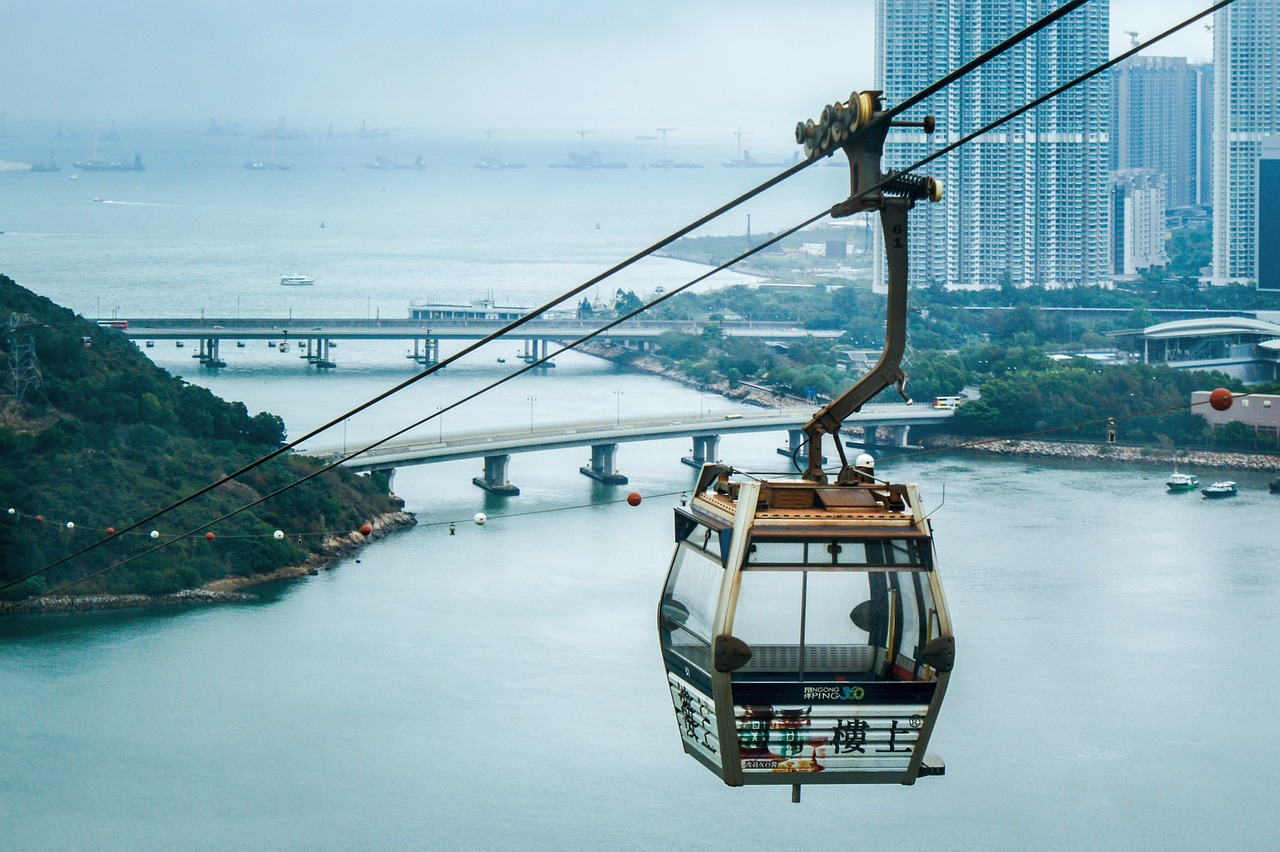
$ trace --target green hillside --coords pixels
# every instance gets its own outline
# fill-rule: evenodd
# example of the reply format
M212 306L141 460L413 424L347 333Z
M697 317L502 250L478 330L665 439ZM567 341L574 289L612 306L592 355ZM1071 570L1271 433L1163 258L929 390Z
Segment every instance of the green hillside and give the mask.
M0 584L19 578L104 537L108 528L120 529L260 457L285 442L283 421L267 412L250 415L241 402L227 402L158 368L118 331L100 327L0 276L0 320L6 333L13 315L27 315L42 326L19 334L0 334ZM344 534L396 508L382 478L359 477L335 469L214 527L214 541L196 535L71 588L70 593L168 593L225 577L248 576L302 563L322 550L326 534ZM22 599L88 575L244 505L317 469L315 463L285 454L237 480L87 554L0 593L0 599ZM15 398L15 366L23 366L21 340L33 341L44 393L29 388L21 402ZM157 541L148 536L150 528L162 533ZM287 533L282 540L272 536L277 528Z

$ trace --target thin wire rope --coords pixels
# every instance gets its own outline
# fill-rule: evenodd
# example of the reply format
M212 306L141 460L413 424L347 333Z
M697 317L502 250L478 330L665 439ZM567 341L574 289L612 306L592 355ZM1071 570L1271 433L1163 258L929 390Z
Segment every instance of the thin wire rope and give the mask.
M1104 63L1018 108L998 119L927 156L896 173L900 175L911 173L957 148L968 143L1049 100L1100 74L1195 22L1235 2L1235 0L1221 0L1208 8L1118 55Z
M0 585L0 591L57 567L131 531L276 457L468 354L641 259L702 225L797 173L822 157L816 157L799 163L709 214L583 284L411 378L235 472L152 514L98 541L24 576ZM1216 10L1231 4L1235 0L1222 0L1213 6L1029 103L974 133L970 134L850 197L846 202L856 200L885 187L898 175L911 172L1038 105L1084 82L1128 57L1174 33ZM825 216L828 210L785 232L702 276L575 342L575 346L675 295L696 283ZM226 515L130 559L138 558L205 529L313 478L345 460L341 459ZM477 396L477 392L365 448L363 453ZM984 55L983 64L1039 29L1037 22L1006 42ZM500 380L510 380L570 348L566 347ZM71 584L80 583L120 566L123 562L101 569Z
M384 400L481 347L504 336L559 304L574 297L696 229L795 175L821 158L805 159L731 201L596 276L449 357L305 434L229 474L168 505L106 537L58 560L53 567L79 557L123 534L139 528L161 516L237 478ZM1071 0L1071 9L1059 8L930 86L923 91L933 95L939 89L1010 49L1078 6L1083 0ZM919 102L923 95L917 94L889 112L895 115ZM10 586L0 584L0 591Z
M217 524L271 499L383 444L458 407L498 386L514 379L618 325L683 292L720 272L800 231L828 215L829 211L825 210L790 228L776 234L744 252L646 304L607 323L557 350L467 395L445 407L364 447L347 454L278 489L196 527L131 556L20 602L24 603L46 597L97 577L198 534ZM64 563L65 558L0 586L0 591L44 573ZM5 605L4 610L12 609L20 604ZM99 544L110 539L105 537Z

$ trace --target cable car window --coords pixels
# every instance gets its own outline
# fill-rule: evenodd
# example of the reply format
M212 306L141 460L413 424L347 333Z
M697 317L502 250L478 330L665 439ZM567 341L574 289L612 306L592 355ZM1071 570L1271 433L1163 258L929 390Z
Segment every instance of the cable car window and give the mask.
M745 569L769 567L773 568L838 566L848 568L897 568L911 570L930 570L929 539L921 538L848 540L838 539L812 539L805 541L785 541L757 538L748 547Z
M679 546L677 550L660 606L659 617L660 635L664 649L673 651L705 672L709 672L710 645L716 608L723 576L723 568L717 553L703 551L690 546Z
M870 635L867 629L858 626L851 616L853 609L872 597L868 581L869 574L865 572L813 572L808 575L806 610L806 643L831 646L870 645Z
M742 575L733 624L732 633L750 645L757 665L763 662L759 657L761 649L768 646L798 646L801 640L802 594L802 576L792 573L757 572L749 575ZM789 664L784 667L793 671L798 666Z

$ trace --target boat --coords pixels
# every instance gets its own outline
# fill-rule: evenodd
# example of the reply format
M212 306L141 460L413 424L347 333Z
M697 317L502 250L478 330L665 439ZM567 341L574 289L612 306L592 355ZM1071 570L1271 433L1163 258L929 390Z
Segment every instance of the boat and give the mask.
M50 152L49 158L43 162L31 164L31 172L58 172L62 170L55 160L54 153Z
M1219 481L1211 484L1200 490L1205 498L1218 499L1237 495L1237 484L1233 481Z
M292 167L288 164L271 161L245 161L244 168L250 170L288 170Z
M1166 483L1169 493L1178 493L1194 491L1198 486L1198 480L1196 475L1178 472L1176 469L1169 477Z
M475 168L489 170L520 169L525 168L525 163L507 161L498 154L494 154L496 156L483 158L475 164Z
M113 161L94 159L72 163L74 167L82 171L109 172L138 172L145 171L145 167L142 162L140 154L135 154L133 161L117 160Z
M690 161L686 161L666 159L660 159L649 164L649 168L668 169L694 169L703 168L702 164Z
M552 163L548 165L553 168L564 168L589 170L600 169L622 169L627 167L627 163L603 161L598 151L593 151L588 154L569 153L569 162L563 163Z
M281 275L280 284L286 286L306 286L315 284L315 280L306 276L300 275Z

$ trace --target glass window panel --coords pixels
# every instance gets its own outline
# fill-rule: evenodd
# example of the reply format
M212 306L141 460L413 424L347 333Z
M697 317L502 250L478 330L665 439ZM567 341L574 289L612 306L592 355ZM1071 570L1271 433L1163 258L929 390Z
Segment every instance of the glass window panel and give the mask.
M692 642L709 647L714 618L724 571L718 558L711 558L705 553L682 543L677 550L669 580L661 604L661 619L664 642L670 645L682 645Z
M751 645L799 645L800 635L802 572L749 572L740 575L740 588L732 634Z
M870 599L869 572L809 572L808 577L806 617L806 643L812 645L836 645L869 644L868 634L854 625L850 615L855 606Z

